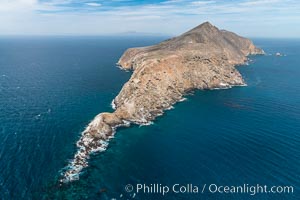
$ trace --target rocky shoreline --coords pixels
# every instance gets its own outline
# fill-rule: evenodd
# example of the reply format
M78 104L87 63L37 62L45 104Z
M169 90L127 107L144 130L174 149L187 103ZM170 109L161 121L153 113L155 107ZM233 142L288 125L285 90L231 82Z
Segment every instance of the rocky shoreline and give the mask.
M108 147L108 142L114 135L117 128L121 126L130 126L131 123L142 125L147 125L158 116L163 115L164 111L170 109L175 103L183 100L185 95L190 91L197 89L226 89L235 86L245 86L245 82L235 66L247 63L247 56L255 54L264 54L263 50L258 48L248 39L239 36L231 32L220 30L208 22L206 22L187 32L177 37L164 41L159 44L147 47L130 48L123 54L118 63L119 67L125 70L134 70L129 82L125 83L122 89L116 98L112 101L113 113L102 113L96 116L86 128L77 144L78 150L73 159L63 172L61 182L67 182L79 179L79 175L83 168L88 166L87 161L91 153L104 151Z

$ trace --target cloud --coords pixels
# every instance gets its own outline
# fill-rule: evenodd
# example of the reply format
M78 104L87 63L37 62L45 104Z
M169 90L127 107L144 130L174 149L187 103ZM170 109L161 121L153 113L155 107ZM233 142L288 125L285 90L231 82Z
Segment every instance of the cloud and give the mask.
M240 3L240 5L245 6L252 6L265 5L269 5L271 4L280 2L280 0L250 0Z
M0 34L95 34L106 34L131 31L146 32L156 32L175 35L195 26L204 21L210 21L219 27L237 32L243 35L252 35L257 36L266 34L275 36L284 35L295 36L300 35L300 2L296 0L235 0L229 1L207 0L175 0L161 1L157 3L147 3L146 1L128 0L98 1L86 0L50 0L46 1L30 0L0 0Z
M84 4L86 4L86 5L94 7L99 7L103 5L100 3L92 2L88 2Z
M7 12L15 10L30 10L34 9L34 8L38 2L37 0L0 0L0 11Z
M215 1L194 1L190 3L193 5L205 5L209 4L216 3Z

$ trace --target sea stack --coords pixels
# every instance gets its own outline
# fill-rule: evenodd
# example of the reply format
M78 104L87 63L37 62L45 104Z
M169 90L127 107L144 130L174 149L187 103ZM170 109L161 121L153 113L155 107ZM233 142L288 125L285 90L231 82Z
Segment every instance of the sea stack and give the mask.
M132 76L112 102L116 111L112 113L102 113L96 116L83 133L81 138L77 145L80 148L65 175L65 181L77 179L77 175L86 164L86 160L89 154L94 151L105 150L107 145L106 141L113 136L116 127L131 124L147 124L153 120L171 106L182 99L187 92L196 89L202 89L229 88L233 86L239 86L246 85L241 75L234 66L245 64L248 55L255 54L264 54L263 50L256 47L250 40L237 35L231 32L219 29L208 22L206 22L181 35L162 42L156 45L136 48L131 48L125 51L118 63L120 67L126 70L133 70Z

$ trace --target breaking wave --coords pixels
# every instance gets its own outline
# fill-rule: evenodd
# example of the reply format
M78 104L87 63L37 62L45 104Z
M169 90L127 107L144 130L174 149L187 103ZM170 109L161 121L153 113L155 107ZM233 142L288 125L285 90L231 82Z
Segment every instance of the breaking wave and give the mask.
M76 145L78 149L74 157L69 163L66 167L61 170L61 177L59 181L61 183L66 183L78 180L81 173L84 168L88 167L88 158L89 160L91 154L102 152L106 150L108 146L110 140L113 138L117 128L121 126L129 126L130 122L124 120L122 124L112 127L113 131L111 136L110 136L105 139L101 138L97 138L91 135L91 127L98 123L99 120L97 116L95 118L87 127L82 133L80 138L77 142Z

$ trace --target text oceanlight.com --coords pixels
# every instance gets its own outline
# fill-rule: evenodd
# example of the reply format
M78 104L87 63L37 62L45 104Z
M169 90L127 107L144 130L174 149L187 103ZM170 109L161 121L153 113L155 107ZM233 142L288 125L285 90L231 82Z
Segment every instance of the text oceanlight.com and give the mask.
M294 190L293 186L272 186L256 184L256 185L245 184L241 185L234 185L228 186L230 185L205 184L201 185L187 184L175 184L171 185L155 184L139 184L133 185L128 183L125 187L125 192L133 192L137 194L158 194L165 195L169 193L188 194L202 194L206 193L217 194L246 194L253 195L266 193L275 194L293 194Z

